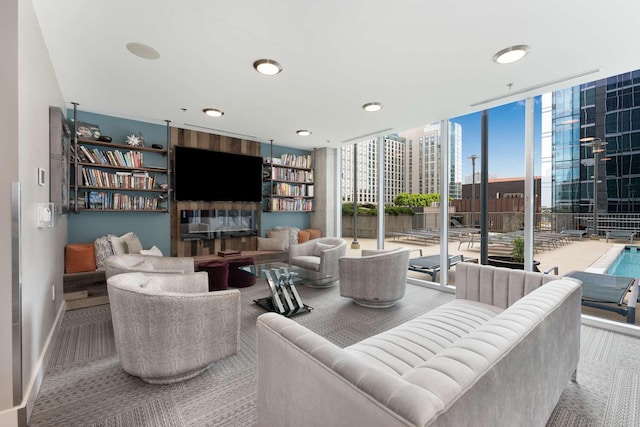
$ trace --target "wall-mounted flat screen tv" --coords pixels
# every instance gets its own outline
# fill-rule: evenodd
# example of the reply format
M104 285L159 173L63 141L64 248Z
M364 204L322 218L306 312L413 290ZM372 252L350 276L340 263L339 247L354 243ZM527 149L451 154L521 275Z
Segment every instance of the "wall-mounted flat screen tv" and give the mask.
M203 201L260 202L262 197L262 157L229 153L189 147L174 146L174 197L176 201Z

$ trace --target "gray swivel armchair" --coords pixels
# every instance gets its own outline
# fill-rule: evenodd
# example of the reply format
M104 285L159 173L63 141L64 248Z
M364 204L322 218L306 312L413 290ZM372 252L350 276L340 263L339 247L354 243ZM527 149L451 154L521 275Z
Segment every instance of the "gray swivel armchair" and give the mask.
M118 274L134 272L140 272L181 273L190 273L194 272L194 259L191 257L170 257L134 254L122 254L120 255L112 255L105 259L105 275L107 279Z
M289 246L289 265L302 268L306 270L306 276L311 280L303 284L312 287L329 287L335 285L339 279L339 269L338 262L339 258L345 255L347 242L341 238L329 237L321 237L296 245Z
M124 371L149 383L158 384L169 384L192 378L204 371L215 361L236 354L240 330L240 293L238 289L208 292L208 279L206 271L182 274L144 273L124 273L110 277L107 282L116 348L121 365Z
M378 308L385 308L395 305L405 294L406 287L409 255L409 249L403 247L390 250L362 250L362 257L343 257L339 259L340 281L340 294L345 297L352 298L354 302L365 307Z

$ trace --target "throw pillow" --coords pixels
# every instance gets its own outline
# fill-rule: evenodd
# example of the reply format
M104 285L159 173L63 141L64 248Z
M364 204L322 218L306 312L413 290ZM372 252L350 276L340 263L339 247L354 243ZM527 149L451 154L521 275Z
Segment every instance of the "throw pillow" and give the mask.
M108 236L102 236L94 241L94 245L95 259L97 270L104 270L105 268L104 262L107 257L113 255L112 245L110 241Z
M310 240L310 234L308 230L300 230L298 233L298 243L302 243L306 242Z
M120 237L113 235L109 235L108 237L112 247L113 254L118 255L126 254L127 252L127 246L125 240Z
M74 273L94 271L96 270L95 255L95 250L93 242L88 244L68 244L65 248L65 273Z
M315 245L313 253L314 256L321 256L321 255L323 251L334 247L334 245L321 243L317 242Z
M141 250L140 249L140 254L144 255L159 256L163 256L161 250L154 245L150 249L146 250L145 249Z
M274 251L283 251L285 243L283 239L277 238L266 238L258 237L258 245L257 250Z
M285 242L284 243L284 250L288 250L290 243L290 239L289 237L290 233L288 229L283 229L285 230L267 230L267 237L270 238L275 238L280 239Z
M310 240L318 238L322 237L321 232L319 229L306 229L309 231L310 235Z
M133 232L129 232L121 236L120 237L125 241L127 249L127 253L134 254L139 254L143 247L137 235Z
M294 245L298 244L298 233L300 229L294 226L275 226L271 229L274 230L288 230L289 232L289 245Z

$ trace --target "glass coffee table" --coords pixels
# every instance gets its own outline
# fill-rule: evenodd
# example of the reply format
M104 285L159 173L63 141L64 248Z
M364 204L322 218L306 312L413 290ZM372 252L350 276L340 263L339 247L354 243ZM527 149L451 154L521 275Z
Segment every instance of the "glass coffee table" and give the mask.
M295 284L299 284L310 278L306 275L307 270L295 267L290 267L287 263L275 262L271 263L241 266L240 269L249 273L255 276L264 278L267 282L271 292L270 296L265 297L253 300L265 310L278 313L287 317L310 312L313 308L303 303Z

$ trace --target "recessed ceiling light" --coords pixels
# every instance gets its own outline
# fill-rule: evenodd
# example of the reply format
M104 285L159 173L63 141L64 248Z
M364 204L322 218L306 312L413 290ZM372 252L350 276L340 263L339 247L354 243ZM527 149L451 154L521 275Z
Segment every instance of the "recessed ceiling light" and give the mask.
M523 58L527 54L529 50L529 46L525 45L517 45L515 46L509 47L500 51L493 56L493 61L499 64L506 64L515 62Z
M382 103L376 102L371 102L363 105L362 107L365 111L370 112L375 112L381 110L383 106Z
M153 48L147 45L140 43L135 42L131 42L126 45L127 50L128 50L133 54L141 58L151 60L158 59L160 56L159 52Z
M308 130L297 130L296 133L301 136L307 136L311 134L312 132Z
M272 76L277 74L282 71L282 67L277 61L269 59L261 59L254 62L253 66L255 70L264 75Z
M202 111L207 115L211 117L220 117L225 114L224 113L224 112L220 110L211 108L202 109L204 110Z

